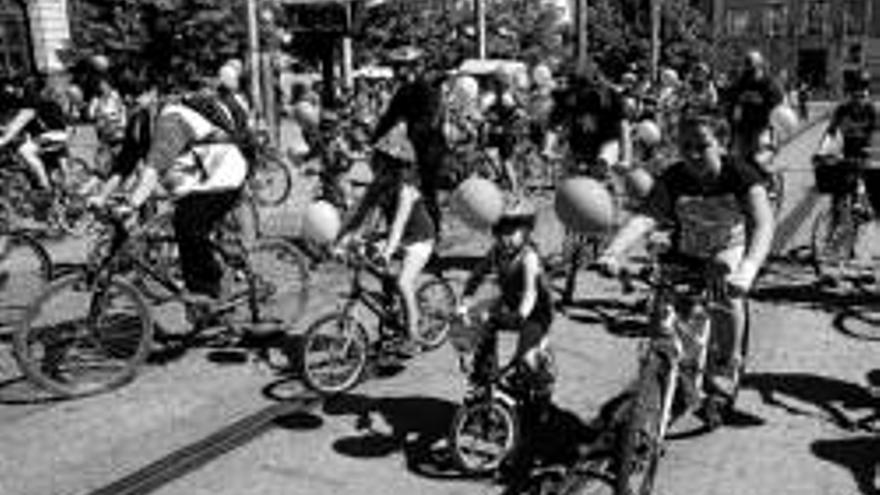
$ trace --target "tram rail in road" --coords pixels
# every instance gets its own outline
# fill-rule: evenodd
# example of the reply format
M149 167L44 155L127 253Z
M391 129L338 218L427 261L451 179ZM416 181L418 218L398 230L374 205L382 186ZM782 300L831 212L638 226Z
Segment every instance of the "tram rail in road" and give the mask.
M322 398L312 395L303 395L298 397L289 398L259 410L215 432L200 440L175 451L148 465L130 474L88 493L88 495L142 495L151 493L165 485L256 439L278 425L281 419L299 414L308 414L322 405Z

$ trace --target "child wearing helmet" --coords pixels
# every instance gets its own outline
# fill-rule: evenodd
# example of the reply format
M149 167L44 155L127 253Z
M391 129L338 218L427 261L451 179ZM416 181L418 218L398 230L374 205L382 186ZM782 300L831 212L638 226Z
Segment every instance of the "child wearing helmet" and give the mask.
M416 282L433 254L437 236L437 228L420 191L417 170L412 163L395 158L377 149L372 160L374 179L357 209L340 231L338 243L344 243L347 236L362 225L368 214L378 208L384 216L389 230L380 256L385 265L399 249L403 254L402 264L395 282L404 300L408 338L399 349L400 355L411 356L416 353L420 344L418 335L419 311L416 296Z
M492 363L496 345L496 330L504 329L517 331L519 335L515 358L522 360L534 381L538 393L548 399L554 379L547 336L553 317L553 303L549 285L545 277L540 255L531 235L535 220L535 211L530 205L520 202L507 207L499 220L492 228L495 244L469 278L465 285L461 310L466 310L471 299L486 275L495 274L501 293L497 304L489 317L485 335L480 340L475 355L472 382L479 387L484 381Z

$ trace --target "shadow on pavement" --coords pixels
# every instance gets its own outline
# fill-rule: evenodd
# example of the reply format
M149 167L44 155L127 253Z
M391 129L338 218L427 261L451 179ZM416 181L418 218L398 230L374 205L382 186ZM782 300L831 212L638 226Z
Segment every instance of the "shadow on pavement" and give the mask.
M606 330L613 335L626 338L638 338L648 336L650 330L646 318L647 312L643 305L612 298L592 298L588 299L580 299L562 308L567 318L573 322L585 324L597 324L605 326Z
M830 440L820 440L813 443L810 448L813 454L819 458L839 465L851 471L859 489L862 495L880 495L880 471L880 454L880 437L872 436L854 438Z
M409 470L426 477L439 478L462 478L461 474L454 470L451 459L445 447L445 441L457 404L446 400L422 396L375 398L357 394L345 394L325 400L324 413L328 415L350 415L355 417L358 434L341 438L335 441L333 447L338 452L349 457L364 458L384 457L399 452L403 453Z
M878 407L878 399L872 396L867 389L856 384L832 378L814 375L797 373L754 373L743 377L743 388L757 391L765 404L782 409L793 415L815 417L832 423L843 429L850 430L858 428L861 421L852 418L851 413L858 410L866 410L870 413ZM819 410L813 411L785 400L783 398L793 399L799 402L812 405Z
M63 401L66 398L49 394L30 382L23 376L20 376L0 381L0 404L5 405L28 405L45 404Z

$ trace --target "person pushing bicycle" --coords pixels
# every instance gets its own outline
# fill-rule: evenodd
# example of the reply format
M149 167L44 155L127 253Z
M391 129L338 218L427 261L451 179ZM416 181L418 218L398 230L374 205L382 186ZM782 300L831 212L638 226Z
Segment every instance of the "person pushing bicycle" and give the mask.
M736 389L742 356L742 339L746 323L744 296L750 289L770 250L774 229L774 218L763 177L755 165L726 155L720 138L725 124L708 117L687 117L680 123L679 144L682 160L670 166L658 178L641 208L618 232L598 260L599 269L606 274L618 274L622 256L648 233L664 225L671 225L673 246L676 252L691 258L719 261L728 267L727 283L735 290L729 291L729 310L718 314L719 357L717 366L710 367L708 378L710 390L731 401Z
M521 359L533 379L539 396L549 399L554 378L550 353L548 335L553 318L553 301L537 247L531 237L536 215L534 209L522 200L508 206L492 229L495 243L468 279L465 285L460 312L465 313L471 304L471 298L487 274L494 273L501 292L498 304L489 317L485 335L481 336L475 353L473 373L470 379L478 392L488 378L496 351L496 330L501 329L513 330L519 333L515 359Z

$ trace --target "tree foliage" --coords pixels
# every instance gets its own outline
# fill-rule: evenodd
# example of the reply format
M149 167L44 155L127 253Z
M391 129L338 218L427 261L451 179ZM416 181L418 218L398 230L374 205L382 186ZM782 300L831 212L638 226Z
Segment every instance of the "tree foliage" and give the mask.
M75 3L72 24L73 47L67 58L73 62L96 53L104 54L112 61L113 73L121 78L141 76L145 70L150 70L170 84L183 85L189 84L212 73L228 58L245 54L246 44L245 3L226 0L80 0Z

